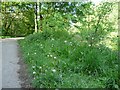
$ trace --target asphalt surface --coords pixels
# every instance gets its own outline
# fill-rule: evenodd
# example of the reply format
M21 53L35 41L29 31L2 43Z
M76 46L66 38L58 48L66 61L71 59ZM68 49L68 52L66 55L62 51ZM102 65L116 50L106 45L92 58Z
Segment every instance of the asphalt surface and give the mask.
M0 40L0 47L2 44L2 52L0 52L0 55L2 55L2 60L0 60L2 63L2 88L21 88L21 81L20 81L18 72L20 68L20 65L18 64L19 60L18 53L17 39L16 38L14 39L4 39Z
M2 89L2 41L0 41L0 90Z

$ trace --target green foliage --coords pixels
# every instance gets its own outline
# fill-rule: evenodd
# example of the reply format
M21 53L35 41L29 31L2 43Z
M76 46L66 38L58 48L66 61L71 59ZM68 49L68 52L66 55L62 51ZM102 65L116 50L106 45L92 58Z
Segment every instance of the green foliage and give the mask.
M2 11L0 14L3 16L2 21L3 21L0 34L8 36L9 35L13 37L16 36L24 36L29 35L24 40L20 40L19 43L21 47L24 59L27 64L29 68L30 74L33 79L32 83L34 87L41 88L39 87L54 88L106 88L119 88L120 85L118 79L118 75L117 46L117 38L116 34L117 30L117 19L117 15L112 15L116 13L117 7L115 3L108 3L110 2L101 3L100 5L96 6L91 2L80 1L82 2L40 2L39 5L40 12L36 12L36 2L27 2L29 3L21 2L2 2ZM36 25L38 29L38 33L31 34L35 31L35 27Z
M34 7L33 9L34 3L17 2L2 2L1 5L2 10L1 8L2 22L2 35L7 36L13 36L11 37L20 36L25 36L34 32ZM29 7L27 6L31 6L31 8Z
M0 36L0 40L2 37L2 39L7 38L11 38L11 36Z
M69 34L68 32L64 30L60 31L51 31L47 30L40 33L34 34L27 37L19 42L22 50L23 50L24 59L29 66L33 79L33 87L42 88L46 87L47 88L62 88L60 87L66 88L64 87L73 88L86 88L84 87L92 88L96 88L101 87L99 88L111 87L111 83L114 86L118 85L116 81L112 83L108 81L110 77L113 77L113 80L117 80L117 60L116 55L117 57L117 52L113 51L110 49L102 45L94 46L89 46L89 44L84 42L76 42L73 38L74 35Z

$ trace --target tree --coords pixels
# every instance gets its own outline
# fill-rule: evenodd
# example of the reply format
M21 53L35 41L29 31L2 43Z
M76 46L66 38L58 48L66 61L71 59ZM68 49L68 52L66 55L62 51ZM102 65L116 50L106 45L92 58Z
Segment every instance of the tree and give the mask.
M2 19L3 24L2 25L2 35L17 36L23 36L27 35L31 33L33 33L34 29L34 21L33 23L34 19L34 3L30 2L32 3L18 2L2 2L2 12L1 12L3 16Z

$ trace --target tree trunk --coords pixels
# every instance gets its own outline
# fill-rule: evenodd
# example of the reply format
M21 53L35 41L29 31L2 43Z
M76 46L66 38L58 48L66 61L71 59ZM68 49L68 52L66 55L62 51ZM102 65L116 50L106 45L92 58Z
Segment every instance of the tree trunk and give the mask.
M40 5L40 31L42 31L42 22L43 18L41 12L41 2Z
M40 16L40 12L39 5L41 7L39 3L40 3L39 0L37 0L36 4L35 5L35 32L38 32L40 24L39 25Z
M35 27L35 32L37 32L37 3L35 4L34 15Z

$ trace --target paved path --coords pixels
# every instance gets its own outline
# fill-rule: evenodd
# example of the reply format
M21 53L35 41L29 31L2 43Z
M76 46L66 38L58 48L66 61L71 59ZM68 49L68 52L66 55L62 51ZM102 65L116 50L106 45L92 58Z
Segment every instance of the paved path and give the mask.
M1 45L2 41L0 41L0 90L2 89L2 43Z
M17 73L20 68L20 65L18 64L19 60L18 53L17 40L16 38L14 39L2 39L2 42L0 42L0 46L2 43L2 88L21 88L20 81L18 73Z

